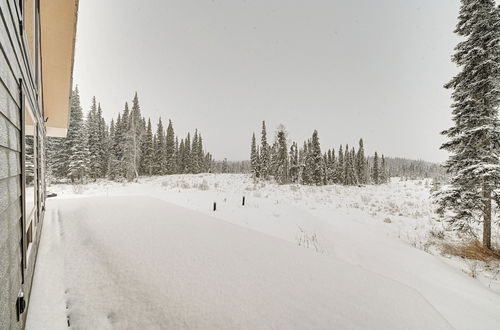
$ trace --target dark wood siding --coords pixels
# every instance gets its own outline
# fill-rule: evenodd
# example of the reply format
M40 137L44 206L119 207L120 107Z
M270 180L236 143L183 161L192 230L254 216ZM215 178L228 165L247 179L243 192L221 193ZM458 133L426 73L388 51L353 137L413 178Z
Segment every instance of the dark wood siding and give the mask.
M23 189L22 126L22 110L21 87L26 96L25 100L30 106L34 113L39 129L43 130L43 120L42 111L39 106L38 97L39 93L36 87L34 71L28 56L28 51L21 33L19 1L15 0L0 0L0 329L24 329L26 311L18 323L15 305L19 292L23 291L27 300L29 298L42 221L36 228L34 235L37 238L31 248L31 254L23 273L23 248L22 244L23 232Z

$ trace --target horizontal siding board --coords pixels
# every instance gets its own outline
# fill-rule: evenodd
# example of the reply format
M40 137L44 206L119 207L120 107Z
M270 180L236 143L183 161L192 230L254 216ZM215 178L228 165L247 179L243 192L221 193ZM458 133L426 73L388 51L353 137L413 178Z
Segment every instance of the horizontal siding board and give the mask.
M21 160L20 162L21 155L20 153L0 146L0 180L13 176L21 174Z
M15 151L21 151L21 139L20 130L16 127L2 114L0 114L0 146L5 147L11 149Z
M9 207L12 204L21 196L21 176L16 176L0 180L0 213L5 212Z
M5 87L12 97L15 104L19 106L20 105L20 101L18 97L18 93L19 87L18 81L14 75L8 63L8 60L3 52L0 52L0 78Z
M4 291L10 290L9 287L10 283L5 283L1 282L0 291L0 329L9 329L10 319L10 310L11 308L10 295L5 294Z
M20 236L20 227L19 222L22 215L22 201L20 196L16 201L11 204L0 216L0 249L4 250L7 245L7 242L11 234L13 234L12 231L13 222L17 227L17 231ZM1 265L1 259L0 262Z
M0 44L10 65L11 72L15 76L16 80L22 77L21 73L14 50L9 37L8 29L5 22L7 22L7 17L10 22L10 14L4 10L8 7L4 0L0 0ZM15 63L12 62L15 61Z
M3 84L0 84L0 112L7 118L19 129L21 128L20 107L16 104L14 100L8 91Z
M0 24L0 34L4 40L5 38L7 43L5 48L10 48L11 52L7 56L16 77L18 78L22 78L26 88L24 90L34 111L37 112L37 118L41 117L41 113L36 105L35 91L36 89L30 73L31 69L28 63L28 56L23 46L22 37L17 33L18 23L17 14L11 14L10 7L5 0L0 0L0 7L2 14L3 21ZM4 46L4 42L2 39L2 46ZM5 34L11 37L2 36Z

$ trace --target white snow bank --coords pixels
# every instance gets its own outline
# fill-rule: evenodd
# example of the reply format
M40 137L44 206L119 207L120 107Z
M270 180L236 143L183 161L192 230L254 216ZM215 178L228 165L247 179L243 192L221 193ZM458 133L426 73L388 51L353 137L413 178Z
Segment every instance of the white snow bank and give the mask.
M222 221L160 200L147 197L129 196L49 200L29 311L27 329L67 329L66 318L68 314L72 327L86 329L137 328L148 329L235 329L433 329L450 328L449 323L415 290L396 281L342 261L336 257L301 248L296 244Z

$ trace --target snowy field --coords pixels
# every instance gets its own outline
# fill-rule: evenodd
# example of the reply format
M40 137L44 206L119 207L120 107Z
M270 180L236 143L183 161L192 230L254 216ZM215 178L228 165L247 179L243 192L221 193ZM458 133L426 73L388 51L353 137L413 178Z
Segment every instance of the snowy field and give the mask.
M67 329L68 324L79 329L431 329L498 329L500 322L500 275L494 266L441 256L437 244L444 232L441 225L431 219L428 181L394 181L387 185L360 187L329 186L317 187L255 183L248 176L203 174L146 178L137 183L118 183L105 181L84 185L56 185L49 189L59 195L47 201L47 208L28 317L27 329ZM476 279L469 276L472 270L478 273ZM217 211L213 211L213 202L217 202ZM241 206L244 195L247 205Z

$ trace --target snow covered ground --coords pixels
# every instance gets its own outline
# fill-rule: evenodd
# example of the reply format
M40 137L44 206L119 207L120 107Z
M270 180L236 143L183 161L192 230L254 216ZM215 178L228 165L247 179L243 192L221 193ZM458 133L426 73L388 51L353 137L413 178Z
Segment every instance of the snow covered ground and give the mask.
M55 185L50 190L58 193L58 197L49 199L28 317L27 329L64 329L69 321L72 327L87 329L135 328L246 329L422 329L426 328L495 329L500 323L500 278L493 277L494 272L482 272L477 280L468 275L467 262L439 256L431 242L435 233L443 229L431 219L428 182L394 180L388 185L360 187L327 186L317 187L255 183L248 176L203 174L145 178L138 183L117 183L105 181L81 186ZM217 202L217 211L213 211L213 202ZM247 202L241 206L243 195Z

